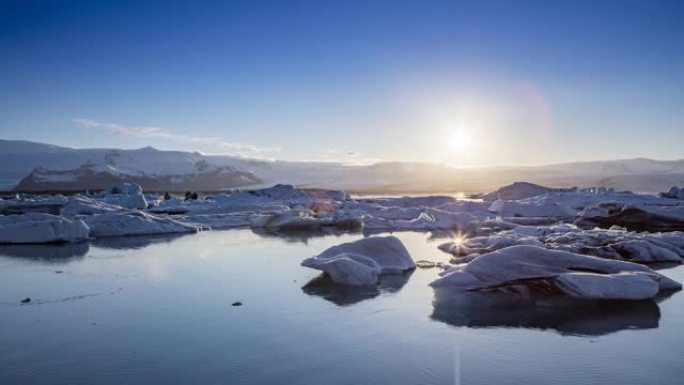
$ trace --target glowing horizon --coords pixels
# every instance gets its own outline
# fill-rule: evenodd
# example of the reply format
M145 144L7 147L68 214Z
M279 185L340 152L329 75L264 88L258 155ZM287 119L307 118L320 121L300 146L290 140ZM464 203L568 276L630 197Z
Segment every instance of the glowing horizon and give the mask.
M361 164L383 161L431 162L462 167L502 165L521 166L626 158L684 159L684 115L680 114L684 101L684 25L678 22L684 8L679 2L530 4L435 2L431 5L382 1L362 5L304 2L298 7L277 1L269 4L229 3L189 8L169 2L163 9L155 3L107 4L75 1L43 8L27 1L7 4L0 15L1 97L0 138L28 140L71 147L155 148L284 160L327 161Z

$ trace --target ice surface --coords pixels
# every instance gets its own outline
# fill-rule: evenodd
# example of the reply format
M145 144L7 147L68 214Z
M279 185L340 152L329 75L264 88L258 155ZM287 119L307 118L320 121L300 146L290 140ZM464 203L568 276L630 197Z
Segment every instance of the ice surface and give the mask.
M497 288L509 285L520 285L534 287L538 280L549 280L552 287L561 293L572 297L584 299L623 299L627 300L653 298L660 290L680 289L681 286L643 265L628 262L608 260L559 250L551 250L536 246L519 245L509 247L479 256L460 269L453 269L446 272L442 277L431 283L434 288L448 288L464 290L481 290Z
M95 199L81 195L75 195L68 198L67 202L61 207L61 216L72 217L79 215L94 215L125 210L120 206L108 203Z
M116 185L114 185L108 188L106 194L101 199L107 203L129 209L136 209L141 210L147 208L147 203L143 195L141 186L137 184L127 183Z
M90 235L96 237L124 236L178 233L196 232L198 228L194 226L181 222L166 216L162 216L141 212L112 212L84 218L86 223L90 229Z
M522 226L492 234L462 239L457 242L447 242L439 246L440 249L457 257L482 254L515 245L534 245L554 249L563 250L610 259L623 260L640 263L661 262L672 262L681 263L684 259L684 233L680 232L659 233L633 232L622 229L597 229L583 230L573 225L567 224L549 226Z
M302 262L302 266L308 267L324 271L335 283L358 286L378 284L378 277L382 274L398 274L416 268L415 264L407 250L399 239L393 236L386 237L372 237L331 247L317 256L306 259Z
M89 230L87 225L81 220L73 220L58 216L41 213L29 213L20 215L12 215L0 216L0 243L22 244L31 243L42 243L75 242L87 240L89 236Z
M532 197L552 192L567 191L567 189L556 189L538 185L536 184L525 182L515 182L515 183L502 187L493 192L486 194L483 198L484 201L492 202L498 200L518 200Z
M677 199L684 200L684 188L680 188L676 186L672 186L668 191L669 192L664 192L660 194L662 197L667 198Z

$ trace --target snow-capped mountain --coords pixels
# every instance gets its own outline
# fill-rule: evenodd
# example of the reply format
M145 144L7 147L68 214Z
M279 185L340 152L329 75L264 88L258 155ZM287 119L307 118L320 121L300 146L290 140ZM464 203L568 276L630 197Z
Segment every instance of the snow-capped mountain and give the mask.
M408 162L383 162L365 166L328 162L303 162L253 159L233 156L205 155L197 152L163 151L149 147L133 150L107 149L76 149L24 141L0 140L0 190L37 191L69 191L104 188L113 183L124 181L139 183L147 190L159 191L218 190L240 187L261 187L278 183L294 184L301 187L343 189L351 192L390 193L485 192L516 181L527 181L557 187L584 187L599 186L644 192L665 191L674 185L684 186L684 160L662 161L640 158L635 159L569 163L536 167L504 167L456 168L441 164Z
M0 179L4 190L11 189L22 191L70 191L90 189L100 189L112 184L124 181L139 183L147 190L160 191L215 190L257 184L262 182L256 175L231 165L229 157L218 163L212 162L203 155L198 153L174 151L162 151L149 147L137 150L95 149L74 149L21 141L0 141L0 163Z

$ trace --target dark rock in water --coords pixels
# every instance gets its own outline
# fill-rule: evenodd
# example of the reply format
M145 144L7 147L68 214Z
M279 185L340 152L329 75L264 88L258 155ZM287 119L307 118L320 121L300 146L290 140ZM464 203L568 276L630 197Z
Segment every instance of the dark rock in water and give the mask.
M57 270L53 273L57 274L61 274L64 272L61 270Z
M19 302L23 304L30 303L31 301L30 297L28 297L23 299Z
M240 301L236 302L232 303L231 307L232 306L242 306L242 302L238 302Z

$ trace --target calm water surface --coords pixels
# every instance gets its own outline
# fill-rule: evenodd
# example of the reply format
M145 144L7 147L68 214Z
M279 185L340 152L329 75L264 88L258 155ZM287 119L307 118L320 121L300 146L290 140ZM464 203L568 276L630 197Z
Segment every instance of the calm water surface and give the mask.
M418 269L412 274L384 282L380 291L345 290L321 282L308 284L318 273L299 266L300 261L338 243L359 239L361 235L286 238L258 235L248 230L211 231L177 238L135 238L72 246L0 246L0 384L498 384L680 384L684 375L684 293L677 293L657 304L647 303L629 307L542 315L523 311L506 315L466 313L433 306L433 293L427 284L437 276L437 269ZM444 241L419 232L398 234L416 259L449 260L435 246ZM684 268L676 267L661 272L684 282ZM33 300L29 305L18 302L27 296ZM244 306L230 306L239 300Z

